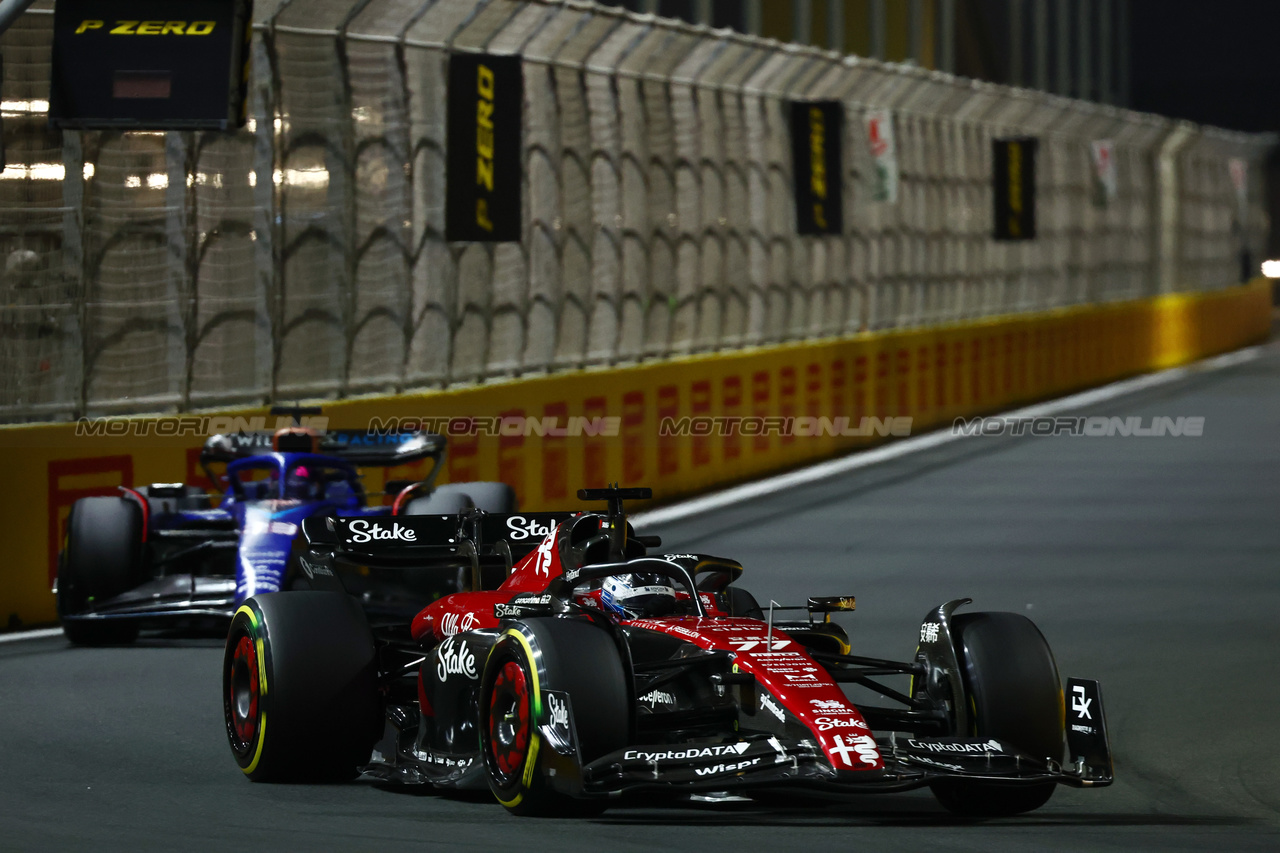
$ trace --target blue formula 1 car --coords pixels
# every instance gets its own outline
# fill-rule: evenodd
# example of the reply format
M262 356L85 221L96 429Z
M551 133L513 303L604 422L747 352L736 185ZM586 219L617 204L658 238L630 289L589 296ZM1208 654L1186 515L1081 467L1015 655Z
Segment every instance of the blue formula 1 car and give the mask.
M311 580L295 557L302 548L301 525L305 518L325 516L359 520L401 515L455 514L470 507L503 514L517 511L514 491L504 483L480 482L433 485L445 454L445 437L424 432L379 433L337 429L321 435L304 427L210 436L201 452L201 464L210 480L223 488L221 496L180 482L121 489L120 496L83 498L72 506L55 589L58 611L66 636L74 643L90 645L132 642L142 627L180 626L202 621L227 622L241 602L256 594L311 587ZM360 595L370 615L415 613L425 602L467 586L468 578L429 572L416 575L365 576ZM361 482L360 468L397 466L426 459L434 461L428 477L421 481L390 481L382 494L397 496L391 506L370 505Z

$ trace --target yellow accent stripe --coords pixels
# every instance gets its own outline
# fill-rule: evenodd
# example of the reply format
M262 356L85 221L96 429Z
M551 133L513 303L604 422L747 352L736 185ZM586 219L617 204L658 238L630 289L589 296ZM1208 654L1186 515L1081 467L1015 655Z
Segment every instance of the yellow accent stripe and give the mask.
M505 633L516 639L525 651L532 679L532 689L530 742L521 781L524 788L529 788L532 782L540 741L537 726L542 705L539 680L537 671L535 654L524 635L514 629L508 629ZM509 802L499 800L504 806L513 807L521 801L522 793Z
M251 775L256 769L262 756L263 748L265 741L265 731L267 724L267 720L265 710L260 715L259 719L257 747L252 761L248 767L242 769L245 775Z
M265 666L265 654L264 645L259 628L259 623L256 612L247 605L243 605L235 612L237 617L243 612L249 620L256 649L259 674L260 690L259 702L267 695L268 684ZM266 738L267 716L265 708L260 708L257 736L257 745L253 759L248 767L241 768L246 775L252 774L256 769L261 759Z

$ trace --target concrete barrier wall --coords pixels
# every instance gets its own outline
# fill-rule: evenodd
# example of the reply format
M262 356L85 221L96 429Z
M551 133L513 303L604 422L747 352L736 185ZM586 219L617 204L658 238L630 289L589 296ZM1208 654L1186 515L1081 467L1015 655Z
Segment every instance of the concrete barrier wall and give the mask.
M911 417L913 434L947 424L958 416L997 411L1141 372L1172 366L1266 338L1271 322L1269 284L1262 281L1210 293L1181 294L918 329L885 331L803 344L793 344L420 394L341 401L325 407L332 427L367 428L374 419L503 416L545 418L615 418L616 435L453 437L442 480L501 479L513 485L528 510L573 507L576 488L614 482L653 486L657 501L666 501L828 457L883 439L879 436L788 435L660 436L663 418L714 417L849 418L856 428L863 418ZM196 463L201 438L76 438L74 424L0 427L0 451L6 488L0 498L0 530L8 557L0 566L0 617L12 626L53 621L56 613L50 589L69 506L81 496L114 493L117 486L169 481L203 482ZM422 476L423 468L369 470L366 488L379 491L383 479ZM238 410L216 414L250 416L262 410Z
M256 405L264 400L401 393L885 330L915 328L1227 286L1261 259L1266 236L1265 171L1272 138L1200 127L1157 116L719 31L575 0L258 0L255 10L248 124L232 133L52 131L47 122L53 3L41 0L0 37L6 70L0 85L8 166L0 176L0 421L70 421L79 416ZM478 53L520 55L524 81L519 182L508 185L521 214L520 242L488 243L446 239L448 69L453 58ZM839 102L844 130L822 144L839 153L840 233L801 235L797 221L790 104L815 100ZM1036 137L1036 240L993 240L993 139Z

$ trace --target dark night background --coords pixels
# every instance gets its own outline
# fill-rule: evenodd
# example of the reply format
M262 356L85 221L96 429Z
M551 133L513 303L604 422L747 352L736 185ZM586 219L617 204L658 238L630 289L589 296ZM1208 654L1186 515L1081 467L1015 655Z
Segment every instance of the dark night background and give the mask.
M1280 0L1132 0L1132 108L1234 129L1250 131L1280 131Z

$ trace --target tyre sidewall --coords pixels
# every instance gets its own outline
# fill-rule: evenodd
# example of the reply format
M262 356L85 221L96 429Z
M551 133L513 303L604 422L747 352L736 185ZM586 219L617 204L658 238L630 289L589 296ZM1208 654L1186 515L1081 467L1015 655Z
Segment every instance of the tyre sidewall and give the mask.
M246 776L256 781L269 777L266 771L272 764L270 758L264 765L262 761L265 745L265 735L268 722L272 716L269 711L271 695L268 686L267 644L261 626L262 617L256 602L252 597L234 613L224 656L222 690L224 714L228 737L236 762ZM234 728L232 701L233 658L241 638L247 638L256 647L256 671L249 674L258 680L258 705L253 738L246 742L241 740Z
M551 789L545 776L545 767L554 757L550 746L543 742L538 729L549 689L569 694L578 749L584 764L627 745L633 726L634 701L623 660L613 637L606 630L581 619L531 619L509 627L494 646L486 662L481 688L479 714L482 755L493 794L513 813L539 816L571 814L589 809L590 801L575 800ZM499 772L490 749L490 708L493 688L500 668L513 659L522 668L528 687L529 741L522 767L508 775Z
M533 663L536 657L524 633L513 629L506 632L493 647L487 660L481 686L479 715L482 759L485 763L490 788L497 800L508 809L520 813L529 813L531 804L547 798L546 783L538 769L539 754L543 747L537 716L543 700L537 668ZM505 773L496 765L491 748L491 697L500 671L509 662L515 662L523 672L528 690L525 711L528 727L524 762L510 773Z

